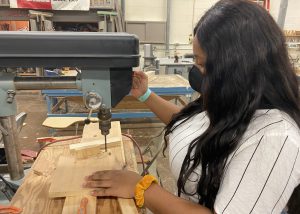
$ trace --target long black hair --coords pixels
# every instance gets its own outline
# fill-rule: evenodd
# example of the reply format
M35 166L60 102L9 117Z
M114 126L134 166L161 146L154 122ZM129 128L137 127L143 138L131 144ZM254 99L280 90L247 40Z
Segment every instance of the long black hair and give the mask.
M181 120L183 122L204 110L206 111L210 120L210 124L207 130L191 142L182 166L177 184L179 193L192 194L185 190L185 185L192 172L201 165L201 176L197 188L197 192L200 196L199 204L212 209L217 195L228 156L234 151L246 130L256 110L262 108L262 103L267 103L270 108L275 108L285 112L296 121L300 128L300 103L297 79L289 59L284 36L281 30L270 15L260 6L247 0L221 0L208 10L198 23L195 29L195 37L206 55L205 72L205 81L204 94L198 99L191 103L173 117L170 123L166 126L165 139L176 128L175 123Z

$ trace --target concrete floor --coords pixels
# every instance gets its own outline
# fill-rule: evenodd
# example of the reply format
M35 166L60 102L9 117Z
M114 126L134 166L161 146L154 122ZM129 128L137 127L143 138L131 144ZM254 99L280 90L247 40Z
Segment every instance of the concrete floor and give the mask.
M43 97L39 91L21 91L17 93L16 97L17 105L17 109L18 113L23 112L27 113L27 117L25 121L26 125L22 129L20 133L19 132L20 145L22 149L29 149L33 150L38 151L40 147L38 143L36 143L36 138L42 137L49 136L49 132L48 128L42 126L43 121L46 119L47 115L46 106L46 102Z
M29 149L37 151L40 149L40 145L36 142L36 138L51 136L60 136L75 135L75 126L64 131L51 132L48 128L42 126L43 121L46 119L47 115L46 103L45 98L41 95L40 91L19 91L16 96L18 111L27 113L27 117L25 121L26 124L19 134L21 149ZM163 140L163 135L158 135L162 132L164 125L161 123L133 123L125 121L127 123L121 124L122 132L132 135L136 140L143 151L150 142L153 141L150 148L153 156L155 154L157 149ZM171 175L169 168L168 158L160 154L157 160L150 169L151 173L158 174L163 187L174 194L176 190L175 180ZM152 156L147 152L147 156ZM77 134L81 134L80 130ZM137 150L136 153L138 155Z

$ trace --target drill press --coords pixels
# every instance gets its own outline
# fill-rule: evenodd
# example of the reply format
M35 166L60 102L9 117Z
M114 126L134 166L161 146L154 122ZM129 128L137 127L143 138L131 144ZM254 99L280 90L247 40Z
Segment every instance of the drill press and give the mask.
M19 77L10 72L0 71L0 125L7 131L4 137L5 152L10 176L12 180L20 180L24 175L15 123L16 105L14 97L16 90L66 89L78 89L83 92L86 105L91 109L99 109L99 127L102 134L106 136L109 132L111 117L111 108L115 106L120 102L122 98L128 94L131 88L132 76L132 67L139 66L139 42L136 36L124 33L94 33L54 32L0 32L0 68L33 67L79 67L82 71L75 77Z
M100 96L96 93L92 92L89 92L87 96L84 97L84 101L85 105L90 111L88 115L88 117L85 121L84 120L85 124L89 124L91 121L90 122L90 117L93 111L99 109L98 113L99 125L99 129L101 130L101 134L104 135L105 141L105 152L107 152L107 136L111 127L111 118L112 116L110 108L107 108L105 104L102 104L102 100Z

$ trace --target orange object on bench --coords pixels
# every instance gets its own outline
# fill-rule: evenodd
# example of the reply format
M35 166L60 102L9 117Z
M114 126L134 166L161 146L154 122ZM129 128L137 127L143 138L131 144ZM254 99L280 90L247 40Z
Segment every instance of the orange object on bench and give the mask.
M80 206L78 210L77 214L87 214L87 208L88 200L85 196L81 201Z
M0 205L0 214L20 214L22 211L22 209L12 206L8 206Z

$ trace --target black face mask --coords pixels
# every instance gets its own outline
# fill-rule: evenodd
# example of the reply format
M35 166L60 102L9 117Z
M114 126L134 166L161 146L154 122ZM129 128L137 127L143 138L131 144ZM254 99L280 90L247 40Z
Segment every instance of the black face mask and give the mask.
M191 84L192 89L202 94L204 93L204 83L203 85L204 78L203 74L200 71L196 66L193 66L189 72L188 78L189 80L190 86Z

